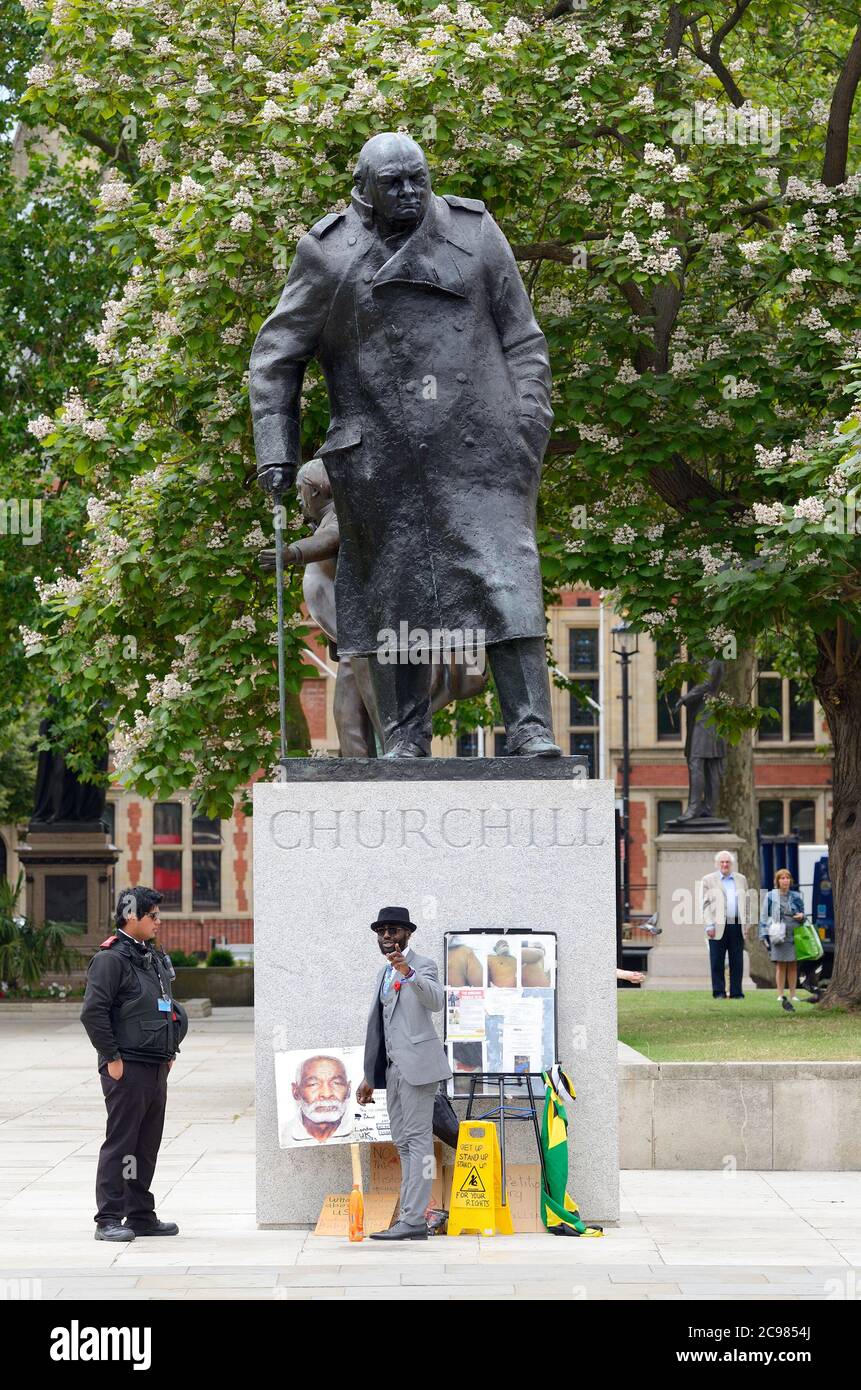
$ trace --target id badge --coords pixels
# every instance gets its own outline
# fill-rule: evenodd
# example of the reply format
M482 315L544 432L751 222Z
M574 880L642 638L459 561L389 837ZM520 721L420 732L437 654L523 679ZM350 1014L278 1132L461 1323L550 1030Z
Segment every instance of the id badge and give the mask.
M172 1011L172 1006L171 1001L160 998L158 1001L158 1007L159 1011L168 1013Z

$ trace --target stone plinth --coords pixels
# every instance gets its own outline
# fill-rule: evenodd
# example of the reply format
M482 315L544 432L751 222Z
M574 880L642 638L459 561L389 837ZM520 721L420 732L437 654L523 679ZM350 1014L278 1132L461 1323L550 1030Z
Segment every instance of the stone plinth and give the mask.
M586 780L579 759L426 759L413 763L342 759L289 760L284 782L254 786L255 1010L257 1069L257 1220L261 1226L315 1223L325 1194L349 1188L349 1147L280 1150L277 1136L274 1049L362 1045L381 957L370 925L383 905L405 905L419 927L413 939L415 950L436 960L443 979L443 939L448 929L523 927L558 933L558 1052L578 1095L570 1121L571 1192L587 1218L613 1221L618 1217L618 1175L613 784ZM509 1162L536 1162L538 1157L531 1125L511 1121L506 1128ZM442 1036L442 1013L433 1019Z
M34 921L85 922L86 935L70 937L69 944L78 949L94 948L111 930L114 902L114 867L119 857L119 850L112 844L110 835L101 823L69 823L30 824L26 840L18 846L18 856L26 878L26 915Z
M711 989L709 954L702 916L700 884L705 875L715 871L715 855L723 848L736 854L744 841L734 833L722 832L718 834L693 833L665 833L654 840L658 850L657 883L658 925L662 930L656 946L650 953L646 987L654 989ZM742 990L756 988L749 974L748 954L746 950Z

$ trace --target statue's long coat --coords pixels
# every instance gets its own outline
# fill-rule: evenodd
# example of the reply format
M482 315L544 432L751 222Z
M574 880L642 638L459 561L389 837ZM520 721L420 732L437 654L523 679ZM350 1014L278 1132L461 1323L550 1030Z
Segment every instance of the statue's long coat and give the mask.
M349 210L324 216L300 241L279 304L259 332L251 357L250 390L258 468L295 463L298 455L299 402L304 371L311 357L320 361L328 387L331 423L320 454L331 480L341 536L336 585L338 648L348 655L377 651L383 630L484 629L486 643L546 634L535 532L535 508L541 465L551 419L549 357L509 245L481 202L433 195L423 222L401 248L393 251L374 228L368 205L355 197Z
M689 763L692 758L725 758L727 750L727 740L715 730L711 713L705 703L706 699L717 694L721 686L725 669L723 661L713 660L707 666L707 680L693 686L688 690L685 701L687 708L687 727L685 756Z

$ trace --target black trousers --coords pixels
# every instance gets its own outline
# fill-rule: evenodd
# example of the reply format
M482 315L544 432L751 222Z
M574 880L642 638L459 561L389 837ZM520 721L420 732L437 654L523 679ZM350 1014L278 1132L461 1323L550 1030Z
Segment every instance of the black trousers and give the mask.
M729 959L730 997L742 997L742 985L744 956L742 927L738 922L726 923L721 940L709 939L709 947L713 993L714 997L726 997L725 965L727 955Z
M512 754L535 735L553 736L550 685L543 638L514 639L488 645L486 651L498 693L507 736L507 751ZM383 664L371 656L368 666L380 718L386 753L410 744L429 754L431 743L431 691L432 667L429 661L415 665L404 662Z
M130 1225L152 1225L156 1219L154 1199L150 1191L163 1131L167 1094L168 1063L124 1061L122 1079L114 1081L106 1069L99 1074L107 1110L106 1137L99 1154L96 1183L97 1224L122 1221L125 1215Z

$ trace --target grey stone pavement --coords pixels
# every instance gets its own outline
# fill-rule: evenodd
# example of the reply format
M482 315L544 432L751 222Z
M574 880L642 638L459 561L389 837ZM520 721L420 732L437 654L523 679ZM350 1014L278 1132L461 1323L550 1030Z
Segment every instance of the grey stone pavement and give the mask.
M172 1073L166 1129L154 1186L160 1216L179 1222L181 1236L116 1246L92 1240L94 1166L104 1130L104 1109L92 1049L74 1016L0 1015L0 1296L52 1299L199 1300L372 1299L397 1287L399 1299L543 1299L760 1300L855 1299L861 1296L861 1178L857 1173L625 1171L622 1175L622 1221L598 1240L553 1239L545 1233L502 1238L434 1238L425 1244L388 1247L313 1236L309 1231L256 1230L254 1214L253 1040L251 1010L218 1010L209 1019L196 1019Z

